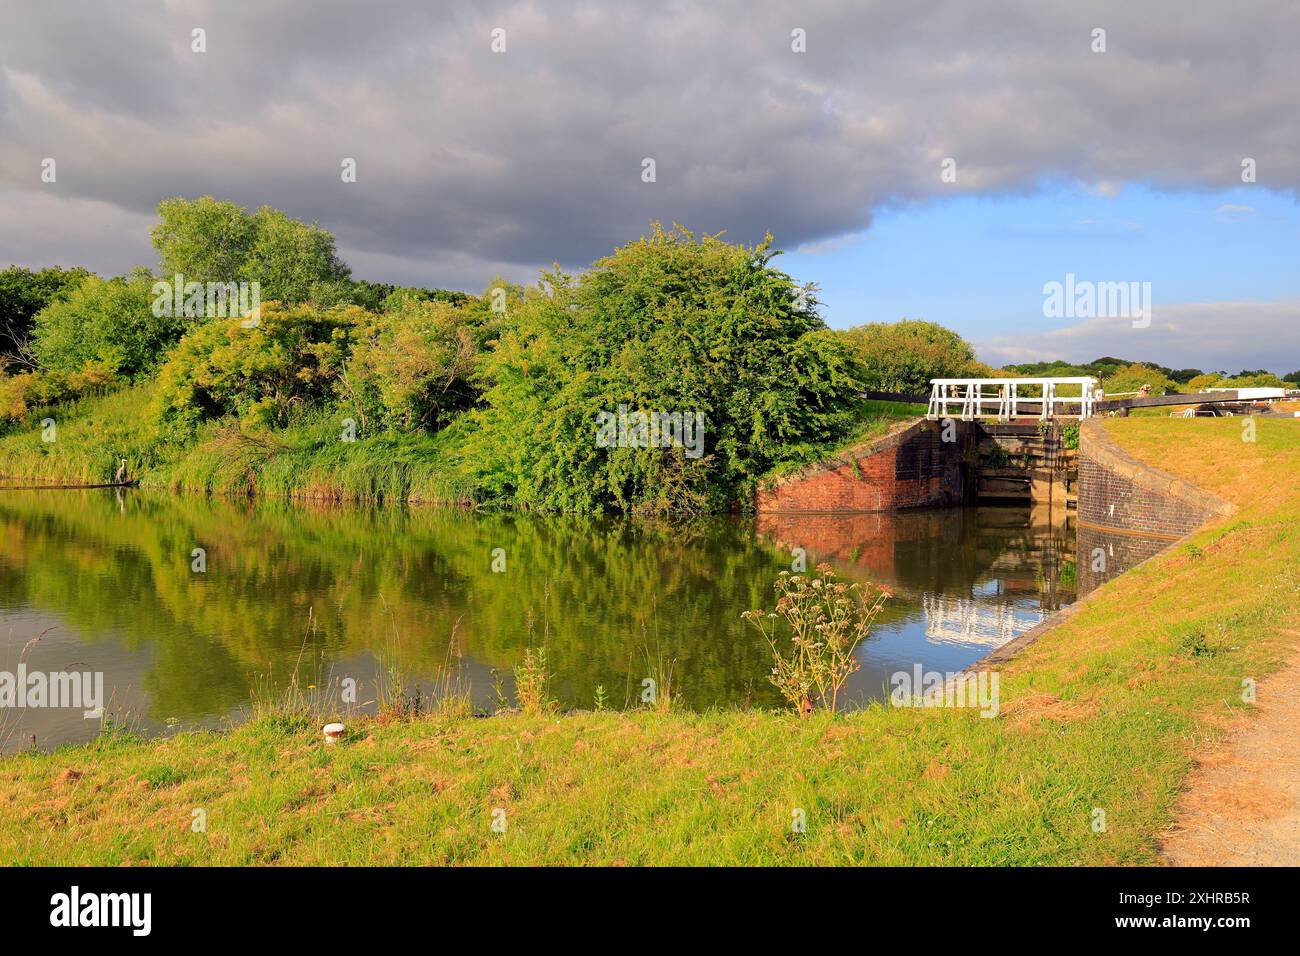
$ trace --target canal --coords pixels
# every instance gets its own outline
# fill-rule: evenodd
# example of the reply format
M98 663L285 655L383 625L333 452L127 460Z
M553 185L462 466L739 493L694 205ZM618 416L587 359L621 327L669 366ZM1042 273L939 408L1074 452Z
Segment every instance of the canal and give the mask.
M1045 522L1027 509L989 508L850 515L772 515L684 520L596 519L398 507L369 508L171 496L119 490L0 492L0 672L101 672L109 717L151 736L241 720L259 700L273 701L295 683L305 693L328 697L355 686L355 707L367 711L396 683L419 690L424 701L453 685L471 694L475 710L486 714L513 697L513 669L530 645L545 646L553 693L565 708L591 708L600 697L610 708L641 707L647 678L668 684L674 707L782 706L769 681L770 649L740 612L773 604L772 582L780 571L827 561L846 579L886 585L893 594L870 639L858 648L859 669L848 685L849 707L886 697L889 674L917 665L942 673L962 669L1076 598L1075 534L1070 521ZM0 715L0 743L5 751L83 741L98 733L99 721L67 707L7 707Z

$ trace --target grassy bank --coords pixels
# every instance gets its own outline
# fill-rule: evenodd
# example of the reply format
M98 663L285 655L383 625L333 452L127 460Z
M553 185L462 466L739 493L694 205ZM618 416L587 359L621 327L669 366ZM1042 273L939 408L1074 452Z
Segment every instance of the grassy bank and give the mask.
M1105 423L1128 450L1239 504L1239 512L1100 589L1066 622L1001 670L1001 715L983 720L975 711L874 708L846 717L809 719L758 711L589 713L355 722L341 744L326 748L314 720L270 715L224 734L192 733L153 743L114 734L93 744L0 760L0 856L13 862L38 863L454 863L1093 864L1153 862L1193 754L1249 715L1240 697L1243 678L1262 679L1295 649L1300 630L1300 432L1295 422L1259 420L1256 443L1244 443L1236 420L1127 419ZM806 814L806 833L791 833L795 810ZM493 812L505 810L505 833L492 831ZM1095 809L1105 810L1105 832L1094 832ZM194 832L195 810L202 810L206 830Z
M122 457L127 459L129 475L146 488L219 494L260 494L322 499L412 501L453 504L465 500L469 486L456 463L457 430L454 426L439 433L385 434L342 442L342 421L324 412L301 415L293 426L256 436L245 434L232 422L213 423L201 428L195 439L176 444L149 424L150 384L88 398L33 416L31 421L0 436L0 476L21 482L100 483L111 481ZM55 421L54 441L45 441L40 423L47 415Z
M0 477L20 481L87 484L111 482L123 457L127 459L129 473L142 487L214 494L248 494L358 501L405 501L454 505L472 498L472 482L457 453L462 444L464 424L457 423L437 433L385 433L343 442L341 418L319 410L300 415L292 426L258 435L247 434L230 421L207 424L194 439L177 444L148 424L152 385L142 384L34 414L28 422L0 435ZM810 453L811 459L871 440L903 420L925 414L925 407L895 402L863 401L855 409L858 423L849 440ZM45 441L40 422L49 417L55 421L53 441Z

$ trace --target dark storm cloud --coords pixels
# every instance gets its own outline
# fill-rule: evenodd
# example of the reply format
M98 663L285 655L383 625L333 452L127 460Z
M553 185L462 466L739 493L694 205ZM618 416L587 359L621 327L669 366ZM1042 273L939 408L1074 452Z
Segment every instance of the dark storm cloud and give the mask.
M1106 189L1138 181L1165 189L1239 185L1241 157L1256 158L1262 185L1294 189L1300 180L1300 134L1293 99L1300 82L1300 8L1290 0L1224 5L1186 2L1047 4L1032 0L986 4L921 0L893 4L629 3L286 2L54 3L16 5L3 13L0 84L0 258L26 259L30 234L59 235L90 265L153 259L138 224L163 196L211 194L253 206L268 202L331 228L360 275L478 287L496 270L527 276L540 263L582 265L642 232L652 218L753 241L770 229L785 248L863 228L881 204L922 200L946 193L1028 191L1047 178L1072 178ZM40 184L39 163L47 155L59 160L58 183ZM339 181L344 156L358 160L359 182ZM940 183L940 161L956 158L958 183ZM207 30L207 54L190 52L190 30ZM1107 29L1107 53L1090 51L1092 28ZM807 30L807 54L791 52L791 29ZM507 30L507 53L489 50L494 27ZM657 183L641 182L642 158L656 159Z

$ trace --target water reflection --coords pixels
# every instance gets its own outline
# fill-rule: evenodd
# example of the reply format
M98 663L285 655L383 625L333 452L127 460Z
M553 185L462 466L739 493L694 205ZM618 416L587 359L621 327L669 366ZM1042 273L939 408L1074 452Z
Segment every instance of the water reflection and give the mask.
M613 707L634 706L657 663L672 661L677 701L685 706L778 706L764 639L739 619L742 610L771 604L771 581L801 547L810 565L827 560L848 578L885 583L895 592L848 688L851 701L880 697L890 672L920 663L931 669L958 670L1074 599L1074 530L1015 509L955 510L895 515L790 515L674 522L472 513L435 509L323 507L282 502L165 497L135 492L34 492L0 491L0 670L13 670L25 644L28 669L96 669L143 732L221 723L247 706L254 686L282 687L294 669L322 685L345 676L357 680L361 702L373 697L381 657L431 689L450 663L470 686L478 709L496 706L495 682L510 696L510 671L530 642L546 641L556 694L566 706L588 707L601 685ZM1 715L6 748L87 739L98 726L66 711L29 710ZM194 548L206 552L206 573L192 571ZM504 571L493 572L493 553L504 554Z
M1132 532L1105 528L1090 524L1080 524L1077 533L1078 596L1086 595L1107 581L1171 546L1174 540L1167 537L1149 537Z

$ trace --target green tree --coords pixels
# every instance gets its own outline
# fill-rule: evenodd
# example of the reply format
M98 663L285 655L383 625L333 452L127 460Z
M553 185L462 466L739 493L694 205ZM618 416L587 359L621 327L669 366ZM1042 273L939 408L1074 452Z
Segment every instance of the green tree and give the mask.
M266 205L251 214L236 204L207 196L192 200L179 197L161 201L158 207L159 223L152 232L153 243L158 252L165 279L180 273L187 282L258 282L263 301L302 302L312 298L313 287L335 288L350 277L350 269L336 256L334 235L314 224L302 222Z
M1223 380L1222 385L1228 388L1285 388L1285 382L1275 374L1260 370L1256 371L1243 370L1239 375Z
M262 206L251 218L254 229L254 237L245 268L251 280L260 281L262 298L290 302L301 302L309 300L314 283L348 280L351 270L336 256L334 236L314 223L304 223L268 206Z
M180 315L155 314L153 288L154 278L145 270L138 270L130 275L107 280L91 275L47 305L35 318L30 350L36 364L47 371L78 372L89 363L96 363L123 377L138 377L154 370L167 350L181 336L185 321Z
M1202 373L1188 380L1184 385L1185 390L1190 394L1194 394L1202 392L1213 387L1220 387L1224 377L1214 373Z
M27 347L35 316L51 302L64 296L91 273L80 267L65 269L56 266L36 271L16 266L0 271L0 372L7 365L25 365Z
M476 332L477 322L470 310L446 302L409 299L393 311L369 316L355 330L351 357L335 385L340 397L355 406L362 428L435 429L445 425L454 414L471 406L478 392L472 381L479 345Z
M870 323L848 329L841 333L863 367L864 385L866 389L924 395L929 393L931 379L967 377L975 362L974 350L960 335L935 323L905 319L896 323Z
M160 257L162 274L167 280L180 273L188 282L226 282L246 280L245 267L249 259L255 236L254 223L242 207L232 202L218 201L209 195L193 200L179 197L161 200L157 208L159 222L152 231L152 242Z
M1157 396L1178 391L1178 385L1163 372L1145 365L1135 363L1123 368L1115 369L1102 383L1107 396L1118 393L1139 392L1143 386L1150 385L1149 395Z
M655 225L652 234L622 247L577 279L555 270L522 297L505 295L499 342L483 359L481 371L489 386L474 417L465 455L485 494L532 506L570 510L629 509L660 510L722 508L744 497L762 474L783 461L801 460L848 433L853 421L852 405L862 385L850 350L817 316L814 299L771 264L770 240L750 248ZM683 428L703 420L702 442L689 450L680 442L642 448L635 430L627 443L598 431L621 412L681 416L678 438L694 440Z

